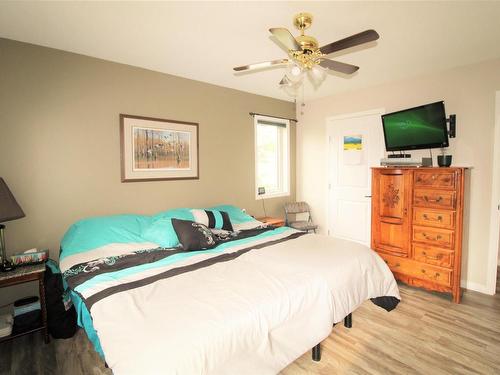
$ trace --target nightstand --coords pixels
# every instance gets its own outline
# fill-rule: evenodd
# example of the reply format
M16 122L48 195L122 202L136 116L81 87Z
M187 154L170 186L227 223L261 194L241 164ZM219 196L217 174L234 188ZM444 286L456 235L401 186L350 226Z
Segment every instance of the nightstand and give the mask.
M260 221L266 224L271 225L275 227L281 227L285 225L285 223L284 219L280 218L268 217L259 217L261 218L256 218L256 220Z
M41 325L34 329L23 332L14 332L9 336L0 338L0 343L11 339L38 331L42 331L45 343L49 342L47 319L47 313L45 299L45 287L44 283L45 267L45 263L26 266L19 266L11 271L0 273L0 288L11 286L33 281L38 281L40 298L41 316Z

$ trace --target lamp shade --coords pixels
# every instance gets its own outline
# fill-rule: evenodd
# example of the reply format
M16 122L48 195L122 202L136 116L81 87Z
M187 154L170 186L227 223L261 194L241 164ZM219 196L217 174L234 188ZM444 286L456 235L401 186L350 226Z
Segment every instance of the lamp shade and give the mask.
M0 223L21 218L25 216L23 211L15 199L12 193L3 179L4 178L0 178Z

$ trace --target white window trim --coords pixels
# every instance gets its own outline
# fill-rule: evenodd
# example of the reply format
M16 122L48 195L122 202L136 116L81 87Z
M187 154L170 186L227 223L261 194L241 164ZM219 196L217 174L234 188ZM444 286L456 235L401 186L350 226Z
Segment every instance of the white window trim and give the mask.
M290 153L290 122L289 120L260 115L254 115L254 150L255 172L255 186L254 191L256 200L279 197L290 196L290 176L291 172ZM258 182L257 184L258 169L257 136L257 126L259 120L264 120L282 123L285 125L286 139L286 153L285 151L286 160L279 163L281 169L284 165L285 170L279 173L280 179L283 175L284 181L280 181L284 191L276 192L267 192L262 195L258 195Z

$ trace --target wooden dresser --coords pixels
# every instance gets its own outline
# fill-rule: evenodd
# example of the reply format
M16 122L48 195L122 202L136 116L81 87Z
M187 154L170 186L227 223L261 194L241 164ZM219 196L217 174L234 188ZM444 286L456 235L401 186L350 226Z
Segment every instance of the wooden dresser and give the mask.
M397 279L411 285L437 291L452 293L454 302L460 303L460 288L464 187L465 168L436 168L378 167L372 169L372 207L371 246L387 263Z

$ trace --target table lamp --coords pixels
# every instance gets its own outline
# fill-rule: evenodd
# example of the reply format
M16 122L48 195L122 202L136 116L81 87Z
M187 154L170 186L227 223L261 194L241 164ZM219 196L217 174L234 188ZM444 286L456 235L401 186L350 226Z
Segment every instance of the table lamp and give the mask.
M4 180L0 177L0 257L1 255L0 271L4 272L12 269L13 267L7 259L5 245L5 240L4 233L5 225L1 224L1 223L25 217L25 215L23 211L15 199Z

